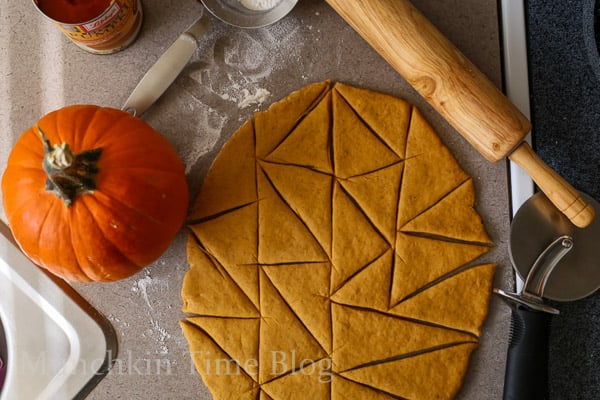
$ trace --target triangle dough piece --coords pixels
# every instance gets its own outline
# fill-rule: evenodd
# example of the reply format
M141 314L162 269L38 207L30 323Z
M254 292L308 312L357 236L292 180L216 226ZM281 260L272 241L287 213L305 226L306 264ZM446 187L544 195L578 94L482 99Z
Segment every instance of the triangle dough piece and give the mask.
M367 214L378 229L386 238L388 242L393 243L396 233L396 223L398 208L400 186L403 168L403 163L398 163L377 171L364 175L357 176L340 182L344 188L360 206L363 211Z
M331 400L363 400L367 399L372 400L389 400L392 398L389 394L376 390L365 385L348 380L340 375L335 375L332 380L332 391Z
M257 219L258 205L254 203L226 213L198 224L190 226L192 231L207 251L217 259L257 308L259 303L258 284L257 249L258 245L257 230Z
M190 268L184 277L182 286L183 312L192 314L247 318L259 318L258 310L226 272L207 254L199 247L194 237L190 233L187 245L187 251Z
M248 121L240 128L224 146L211 167L210 172L205 179L196 198L188 220L197 220L256 201L257 196L256 191L254 129L252 121Z
M300 369L261 385L262 390L269 394L273 399L289 399L292 394L297 394L301 399L320 400L331 400L331 372L328 368L330 362L328 358L320 360L305 360L305 365Z
M328 255L331 255L332 213L332 188L333 178L329 175L322 174L303 167L262 162L261 166L277 191L293 211L300 217Z
M211 317L196 317L186 318L188 322L200 328L228 355L227 360L235 360L239 367L254 380L258 382L258 356L260 319ZM235 373L236 369L231 372Z
M486 264L470 268L448 278L404 301L389 311L400 316L426 321L456 329L469 332L476 336L481 335L481 328L488 311L495 266L494 264ZM451 302L446 299L452 298Z
M412 109L412 105L406 101L386 94L376 92L366 89L349 86L338 82L334 87L365 122L369 126L374 130L401 159L405 158L407 132L411 116Z
M266 160L278 163L283 163L303 166L324 172L329 174L333 173L331 154L331 133L330 135L332 121L331 106L331 92L328 92L320 102L299 124L283 142L271 153L266 158Z
M196 369L211 392L220 394L220 399L227 400L256 400L259 392L259 388L258 384L224 353L207 334L189 322L181 321L180 323L185 337L189 344L190 353ZM233 373L226 373L233 371Z
M472 261L489 251L492 247L475 244L469 244L438 240L430 238L398 233L396 247L396 257L392 279L391 302L392 307L419 289L448 273Z
M340 95L334 91L332 100L334 117L333 132L333 145L335 176L344 179L373 171L398 162L400 158L379 138L369 129Z
M471 335L453 330L422 324L382 313L340 305L333 303L332 308L334 351L332 355L334 371L347 371L374 362L452 343L475 341Z
M389 308L389 291L391 284L392 267L394 252L389 250L351 278L336 292L332 295L331 300L338 303L376 309L384 311Z
M331 352L332 344L329 291L328 293L331 263L312 263L304 264L270 266L266 266L262 268L282 297L296 315L312 334L327 353Z
M407 141L407 150L403 176L398 219L398 227L402 227L406 223L434 204L469 178L467 174L463 171L450 151L441 141L417 109L413 107L413 113Z
M325 351L301 322L279 294L267 276L262 271L260 292L261 296L261 313L262 317L260 327L259 370L259 380L261 384L298 368L303 360L318 360L328 355Z
M273 150L294 128L305 115L321 100L324 93L330 90L331 85L330 81L325 81L312 84L292 93L285 98L273 104L266 110L255 114L254 122L256 135L256 157L263 158Z
M258 216L258 230L259 234L258 249L259 264L279 264L309 262L328 261L329 259L324 250L314 236L288 205L284 202L261 170L258 174L258 189L259 193Z
M268 396L262 389L260 392L260 396L258 400L274 400L269 396Z
M396 360L349 371L342 372L342 376L354 381L363 383L402 398L413 399L432 399L437 398L450 399L454 398L462 384L471 353L477 347L477 343L464 343Z
M359 270L374 260L391 247L356 206L354 202L346 195L339 185L334 184L333 231L332 259L333 265L331 280L331 290L335 291L349 278Z
M404 232L414 232L423 233L429 235L453 239L466 242L491 243L491 240L487 234L481 218L474 208L475 196L475 191L473 185L473 181L469 179L433 206L409 222L400 229Z

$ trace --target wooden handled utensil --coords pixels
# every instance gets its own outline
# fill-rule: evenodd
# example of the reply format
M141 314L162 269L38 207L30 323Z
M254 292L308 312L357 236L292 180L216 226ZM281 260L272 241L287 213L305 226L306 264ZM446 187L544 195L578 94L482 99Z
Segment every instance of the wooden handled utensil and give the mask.
M472 145L489 161L495 162L507 157L523 168L558 209L567 216L574 225L581 227L588 226L595 217L594 209L581 197L580 193L541 160L523 139L531 129L531 123L481 71L473 64L407 0L373 0L357 2L342 0L325 0L393 67Z

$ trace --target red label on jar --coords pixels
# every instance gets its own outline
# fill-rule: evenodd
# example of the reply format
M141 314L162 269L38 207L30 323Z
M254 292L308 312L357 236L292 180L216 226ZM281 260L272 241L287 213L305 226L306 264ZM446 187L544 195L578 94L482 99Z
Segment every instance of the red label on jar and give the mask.
M87 32L91 32L95 30L100 29L107 25L117 16L121 9L121 8L118 2L114 2L107 11L100 16L100 17L89 23L81 25L81 28Z
M105 2L106 6L101 13L90 20L85 20L74 23L66 23L65 20L77 20L73 13L78 12L82 15L90 15L89 9L75 4L81 0L34 0L35 4L42 13L51 19L54 23L66 36L83 49L98 54L103 54L115 52L129 45L136 37L142 22L142 13L140 0L115 0L109 1L101 0L94 2L99 4ZM47 6L51 4L55 5L66 1L72 5L71 10L64 10L64 16L59 15L61 11Z

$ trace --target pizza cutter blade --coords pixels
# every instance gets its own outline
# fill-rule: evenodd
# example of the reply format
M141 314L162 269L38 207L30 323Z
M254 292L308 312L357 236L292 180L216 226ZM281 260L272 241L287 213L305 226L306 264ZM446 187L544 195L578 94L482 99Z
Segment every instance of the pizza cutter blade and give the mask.
M504 400L541 400L547 398L548 382L547 364L548 352L549 327L552 314L558 314L557 310L545 304L543 298L564 301L578 300L594 293L600 286L600 221L595 220L585 228L575 227L541 192L536 194L526 201L516 214L511 225L510 243L509 250L514 269L524 283L519 293L508 293L500 289L493 290L516 306L512 311L511 336L508 351L505 376ZM585 194L581 194L596 211L600 211L600 205L593 199Z
M549 277L543 293L543 298L559 301L572 301L581 299L590 295L600 288L600 220L594 220L585 228L579 228L572 224L550 201L543 193L539 192L526 201L516 214L511 224L509 248L511 261L520 279L524 281L537 258L550 243L560 236L567 235L573 239L574 249L562 259ZM599 213L600 204L588 195L581 193L582 197Z

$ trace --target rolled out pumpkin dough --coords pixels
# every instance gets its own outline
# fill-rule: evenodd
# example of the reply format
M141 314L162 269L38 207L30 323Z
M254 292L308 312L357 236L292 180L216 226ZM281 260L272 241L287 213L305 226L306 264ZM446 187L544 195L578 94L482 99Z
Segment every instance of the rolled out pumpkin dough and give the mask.
M245 123L224 146L207 175L191 213L188 246L189 269L182 285L183 311L190 316L181 323L196 367L215 399L417 399L452 398L460 388L487 312L494 264L472 265L474 260L491 248L491 241L474 206L475 195L473 183L416 108L400 98L328 81L313 84L293 93Z

